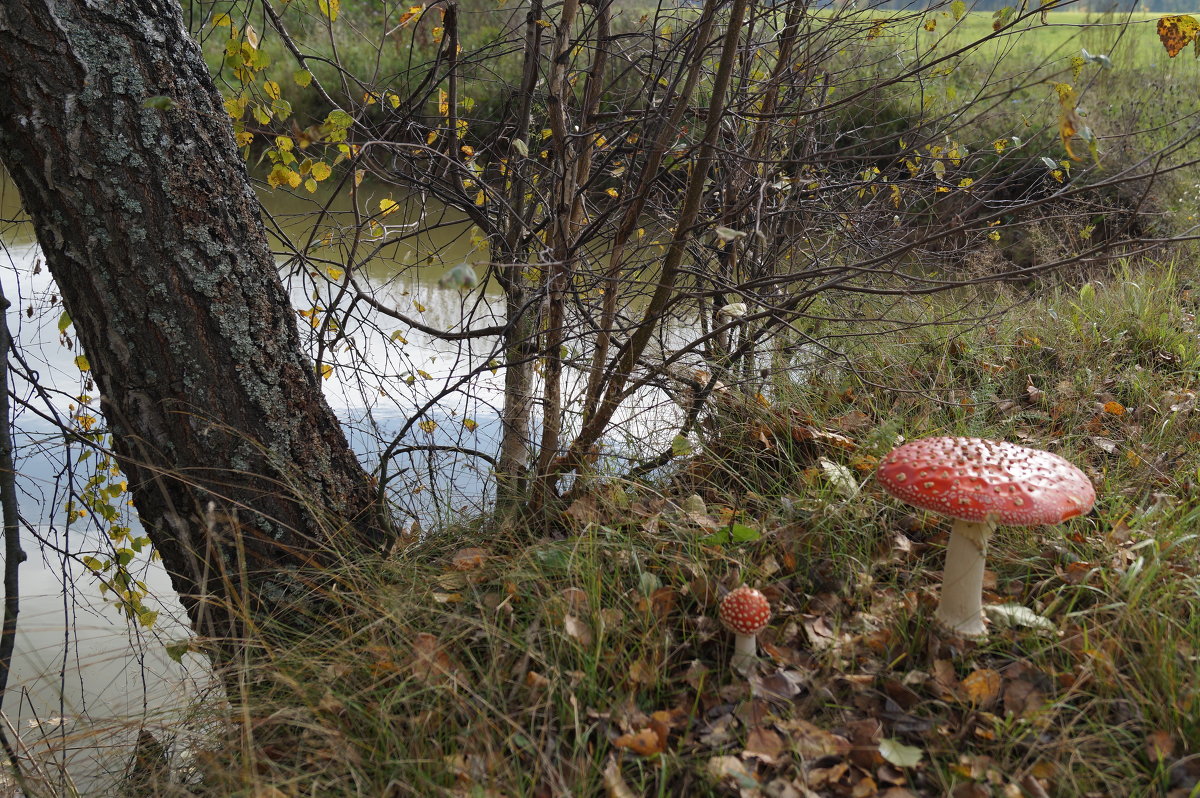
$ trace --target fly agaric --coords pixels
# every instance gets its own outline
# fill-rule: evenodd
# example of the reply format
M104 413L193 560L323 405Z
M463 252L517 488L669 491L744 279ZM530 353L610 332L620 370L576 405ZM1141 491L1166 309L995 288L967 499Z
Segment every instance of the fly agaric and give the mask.
M735 635L735 651L732 661L733 667L738 670L745 670L754 662L756 655L756 635L765 628L770 618L770 606L768 601L760 591L746 586L742 586L727 594L721 601L719 611L721 620Z
M954 518L948 544L937 621L955 635L976 639L987 635L982 616L982 585L988 537L997 524L1020 526L1055 524L1090 511L1096 495L1088 476L1062 457L1051 453L1009 443L962 437L932 437L904 444L887 455L879 464L875 477L888 493L908 504Z

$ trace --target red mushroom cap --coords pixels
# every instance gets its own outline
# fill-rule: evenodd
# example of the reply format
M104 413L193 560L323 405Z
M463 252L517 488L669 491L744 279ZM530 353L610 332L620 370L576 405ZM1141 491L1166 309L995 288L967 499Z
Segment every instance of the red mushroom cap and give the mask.
M765 629L770 617L770 606L768 601L760 591L743 585L727 594L720 604L720 618L726 626L739 635L755 635Z
M1058 455L1009 443L962 437L933 437L910 442L895 449L879 463L875 478L890 494L909 504L954 518L977 522L986 521L1019 526L1057 523L1089 511L1095 500L1094 486L1082 471Z

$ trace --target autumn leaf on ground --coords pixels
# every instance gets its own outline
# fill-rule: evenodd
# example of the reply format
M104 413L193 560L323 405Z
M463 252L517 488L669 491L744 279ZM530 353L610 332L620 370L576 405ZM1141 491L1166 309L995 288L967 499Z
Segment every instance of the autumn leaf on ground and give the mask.
M613 742L614 746L626 749L642 756L653 756L663 752L665 748L665 740L653 728L644 728L639 731L622 735Z
M757 790L761 785L750 773L742 762L737 757L729 756L720 756L709 759L707 770L710 776L719 781L732 781L740 790Z
M1200 25L1194 17L1189 15L1179 15L1175 16L1165 16L1159 19L1157 26L1157 31L1160 39L1169 56L1173 58L1177 55L1190 43L1197 39L1197 35L1200 31ZM1200 58L1200 49L1196 54Z
M564 615L563 620L564 630L568 636L576 640L581 645L586 648L590 648L593 642L594 638L592 630L588 623L568 613Z
M437 637L429 633L419 633L413 641L413 657L411 661L411 666L414 677L429 684L439 684L453 677L453 672L456 668L453 661L445 651Z
M771 729L759 727L750 730L742 757L747 758L754 757L762 760L769 764L778 764L778 757L785 751L785 743L778 733Z
M1170 758L1174 750L1174 740L1169 732L1162 730L1156 730L1147 735L1145 747L1148 759L1152 762L1156 762Z
M635 793L631 790L623 778L619 765L615 757L610 755L602 775L607 798L637 798Z
M1002 681L1000 673L991 669L981 669L973 672L962 680L961 686L969 702L978 707L988 707L999 698Z
M904 744L892 738L885 738L880 741L878 748L880 755L887 761L896 767L907 768L915 767L921 761L923 754L921 749Z
M487 550L482 548L464 548L455 553L452 558L451 564L454 569L460 571L466 571L481 568L489 554Z

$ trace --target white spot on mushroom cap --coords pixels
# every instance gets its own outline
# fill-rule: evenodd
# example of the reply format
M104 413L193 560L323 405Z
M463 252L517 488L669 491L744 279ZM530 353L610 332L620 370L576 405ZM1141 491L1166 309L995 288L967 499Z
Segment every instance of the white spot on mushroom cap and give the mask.
M941 513L949 517L972 521L990 520L1009 525L1055 524L1090 510L1095 500L1095 489L1082 471L1058 455L1006 442L964 437L933 437L910 442L895 449L882 460L875 477L887 491L908 504Z

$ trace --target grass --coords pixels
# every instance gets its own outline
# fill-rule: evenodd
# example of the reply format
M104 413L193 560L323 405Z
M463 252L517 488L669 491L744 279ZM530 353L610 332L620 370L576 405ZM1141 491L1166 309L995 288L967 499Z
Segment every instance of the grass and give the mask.
M992 306L1018 306L1001 318L852 339L848 351L775 388L769 406L728 407L708 425L704 445L657 485L606 483L578 501L544 537L494 524L453 529L336 575L344 616L247 675L246 703L224 718L224 740L198 757L202 795L586 795L1183 796L1196 794L1200 748L1199 510L1200 452L1195 393L1200 358L1193 273L1164 266L1105 275L1074 289L992 291ZM1098 486L1098 507L1057 529L1001 530L989 555L988 604L1019 604L1051 621L1054 632L996 624L981 644L946 639L930 628L947 528L938 518L901 507L869 479L873 464L898 438L938 434L985 435L1058 451L1082 467ZM719 594L744 582L765 590L775 610L759 670L744 677L729 669L732 641L713 618ZM848 471L862 487L856 493L839 484ZM913 300L914 319L929 310Z

